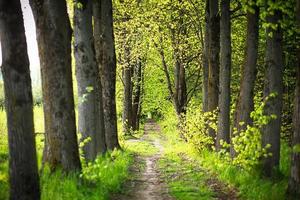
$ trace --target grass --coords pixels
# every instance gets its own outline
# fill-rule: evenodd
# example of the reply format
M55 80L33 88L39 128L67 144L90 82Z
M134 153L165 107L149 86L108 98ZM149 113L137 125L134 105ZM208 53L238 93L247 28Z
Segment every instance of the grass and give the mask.
M199 158L204 167L209 169L213 171L214 173L218 174L219 179L223 181L233 185L239 189L241 195L244 199L259 200L280 200L285 199L285 194L287 183L287 178L282 178L278 180L274 181L267 179L262 178L259 172L254 170L252 171L246 171L229 164L224 161L225 160L220 159L218 155L214 153L206 151L203 151L199 156Z
M290 150L287 144L283 143L281 151L281 157L280 170L283 175L275 180L273 180L262 178L258 170L247 171L232 165L216 153L206 150L199 152L197 151L190 145L181 141L178 136L176 129L176 124L173 119L168 118L167 120L161 122L161 127L163 127L163 131L167 139L168 144L164 146L172 147L171 152L184 152L208 172L215 175L221 181L238 189L241 199L258 200L280 200L285 199L285 192L287 186L290 160L289 159ZM174 195L179 197L179 199L190 199L182 197L175 191L186 190L188 182L180 180L170 185L171 191ZM196 181L201 181L201 177L197 180L197 177L191 177L192 179L196 179ZM168 156L168 147L165 152ZM193 183L191 180L191 186Z
M82 174L72 174L66 175L59 171L51 173L46 168L40 178L41 192L42 200L79 200L83 199L92 200L104 200L108 199L110 193L118 192L122 189L122 185L129 175L129 167L133 162L133 150L136 146L127 145L127 141L123 141L124 151L116 151L107 153L105 156L100 157L92 164L88 164L83 166ZM9 188L8 179L8 151L6 121L5 112L0 111L0 200L8 199L8 192ZM35 107L34 112L35 132L38 133L36 137L36 143L39 167L40 165L41 167L42 153L44 142L43 134L44 128L43 111L41 107ZM137 151L144 152L145 154L156 151L149 145L142 143L140 144L136 145Z
M183 157L174 152L165 154L164 153L164 157L160 160L159 165L165 179L168 184L172 196L179 200L200 200L198 199L206 200L213 199L215 193L206 185L205 181L209 178L205 172L198 167L195 163L189 161L187 162Z
M179 200L206 200L215 199L216 193L205 183L210 177L208 173L204 170L202 168L199 162L195 159L191 159L191 155L193 155L194 151L191 146L179 139L176 129L176 125L171 122L161 123L161 126L163 129L164 137L162 141L163 142L164 150L163 156L159 163L160 168L166 181L167 182L172 196Z
M46 170L41 179L42 191L42 200L53 200L51 199L60 200L79 200L83 199L96 200L105 200L109 198L110 193L113 193L121 191L123 182L129 177L128 168L132 163L133 159L131 154L127 152L116 151L109 153L102 157L98 157L95 163L84 166L82 175L77 174L65 175L58 171L57 173L51 174Z

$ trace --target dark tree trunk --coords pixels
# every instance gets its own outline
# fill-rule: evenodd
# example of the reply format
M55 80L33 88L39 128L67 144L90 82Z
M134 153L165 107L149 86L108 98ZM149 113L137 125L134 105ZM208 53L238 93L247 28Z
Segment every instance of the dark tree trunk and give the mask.
M87 160L94 160L98 154L103 154L106 150L104 124L103 112L100 112L102 99L101 90L101 85L98 64L97 66L94 50L93 30L92 23L92 0L76 0L74 8L74 27L75 43L74 50L76 62L76 76L77 80L79 101L78 106L78 132L82 134L82 139L90 138L92 140L83 147L84 155ZM77 6L78 2L82 4L82 8Z
M103 86L102 91L103 101L104 117L104 121L106 140L107 148L111 150L115 149L120 147L118 140L117 126L116 103L115 91L116 79L116 60L114 39L113 26L112 0L94 0L94 25L95 29L94 32L96 52L96 56L98 63L100 66L101 81Z
M220 84L219 105L218 128L217 138L216 145L216 149L219 150L222 148L220 141L226 142L228 145L230 141L230 94L231 94L230 90L231 68L231 32L230 9L230 0L221 0L221 7L220 30Z
M266 104L264 112L267 115L276 115L276 119L272 120L263 128L262 143L263 147L270 143L271 147L267 151L273 155L263 159L263 171L265 175L269 177L272 176L275 168L278 168L279 164L280 154L280 135L281 123L282 101L283 79L283 52L282 43L283 37L282 30L279 23L282 15L279 10L275 10L273 15L267 16L267 23L277 24L279 26L275 31L270 28L267 29L266 57L265 59L266 69L264 91L264 99L273 93L276 93L276 96L266 101Z
M142 75L142 61L138 61L134 69L134 84L133 95L132 114L132 124L134 132L139 130L139 121L141 105L141 93Z
M294 151L292 152L291 163L291 168L289 182L287 192L289 199L299 199L300 195L300 152L298 151ZM300 140L300 49L298 46L297 53L298 61L297 65L296 86L295 96L294 111L293 126L294 124L293 144L293 147L298 147L299 150ZM296 13L297 19L297 25L299 29L300 27L300 0L298 0L297 3L297 9Z
M176 101L176 112L178 117L181 118L181 115L185 115L186 113L187 94L186 84L185 75L185 68L183 64L178 60L176 58L175 65L175 89L174 98L176 98L175 103Z
M241 85L239 95L236 106L236 110L234 118L234 127L237 131L238 134L248 126L246 125L252 125L252 121L250 115L250 114L254 109L254 88L257 71L258 44L259 32L259 9L255 4L253 8L255 13L248 11L247 14L247 27L246 46L244 64L242 71ZM233 148L231 150L232 156L235 156L236 153ZM243 122L243 126L239 124Z
M203 107L203 111L206 112L208 111L208 85L209 67L208 63L209 53L209 0L206 0L205 13L205 26L204 41L203 60L203 83L202 87Z
M131 134L132 126L132 80L132 68L130 60L130 53L129 49L128 44L125 44L125 65L123 69L123 80L124 84L123 108L122 118L123 132L125 135L129 135Z
M219 86L219 63L220 41L220 28L219 5L219 1L217 0L211 0L209 3L209 58L209 65L208 88L208 111L211 112L217 109L218 104ZM211 127L209 130L209 134L215 141L215 136L216 136L215 132Z
M74 105L71 64L71 37L72 33L68 16L66 2L63 0L46 0L42 1L36 0L30 0L30 4L32 8L36 24L39 53L41 64L42 85L45 121L45 145L43 162L49 164L51 170L61 167L67 172L81 169L76 131Z
M34 133L33 112L33 104L31 82L26 40L20 0L0 0L0 33L2 53L2 72L4 81L7 122L9 146L9 168L10 200L36 200L40 199L39 181L35 143Z

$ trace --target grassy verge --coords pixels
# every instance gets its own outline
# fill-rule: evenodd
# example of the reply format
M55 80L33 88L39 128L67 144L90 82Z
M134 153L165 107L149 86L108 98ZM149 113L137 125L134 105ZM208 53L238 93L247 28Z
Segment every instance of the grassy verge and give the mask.
M209 178L207 174L202 170L194 163L186 160L178 154L174 152L170 153L164 154L164 157L159 161L159 165L162 172L164 178L168 184L172 196L179 200L197 200L201 199L206 200L213 199L214 195L215 196L213 191L206 185L205 181Z
M282 156L280 168L281 172L283 175L275 180L271 180L262 178L257 170L249 171L243 170L231 164L216 153L209 151L198 152L189 144L182 142L179 138L176 129L176 123L170 119L161 123L162 130L166 137L168 142L165 146L169 147L165 150L168 156L168 148L172 148L171 152L184 152L204 169L215 176L221 181L238 189L240 198L242 199L257 200L281 200L286 198L284 197L287 184L287 174L289 170L289 150L286 144L282 146ZM184 190L187 186L187 184L194 185L192 180L190 184L188 181L182 181L182 179L174 183L177 185L170 185L171 190L176 197L176 195L181 199L189 199L187 198L182 198L177 194L176 190ZM197 180L197 175L190 177Z

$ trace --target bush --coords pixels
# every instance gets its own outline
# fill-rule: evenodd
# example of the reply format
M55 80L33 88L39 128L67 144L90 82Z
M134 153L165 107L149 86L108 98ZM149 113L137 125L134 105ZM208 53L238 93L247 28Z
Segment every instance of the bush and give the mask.
M208 135L208 130L211 128L215 130L217 129L217 111L211 112L203 112L200 107L194 106L192 105L188 108L187 113L185 125L181 124L183 131L184 129L185 137L188 142L192 144L197 150L201 151L208 148L213 148L214 142L212 137Z

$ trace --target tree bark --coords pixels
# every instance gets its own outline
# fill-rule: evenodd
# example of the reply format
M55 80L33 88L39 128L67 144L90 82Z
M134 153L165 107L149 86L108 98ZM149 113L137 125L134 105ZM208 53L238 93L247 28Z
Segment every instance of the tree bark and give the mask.
M94 0L94 32L96 52L96 56L98 63L100 67L101 80L103 88L102 92L104 113L104 121L106 140L107 148L111 150L115 149L120 147L118 140L117 125L116 102L115 92L116 78L116 59L114 39L113 26L112 0Z
M238 99L236 105L236 110L234 118L234 127L237 131L237 134L246 129L247 125L252 125L252 121L250 115L254 108L254 88L257 71L258 46L259 32L259 10L258 6L254 5L253 9L254 9L255 13L248 11L247 14L247 27L246 46L244 64L242 71L241 85ZM232 156L235 156L236 153L232 147L231 152ZM243 126L239 124L243 122Z
M272 120L263 128L262 143L263 147L270 143L271 147L267 151L273 155L263 159L263 171L266 176L271 177L279 165L280 153L280 135L281 123L282 101L283 79L283 50L282 43L283 37L282 30L280 26L280 19L282 18L282 14L279 10L275 10L273 15L267 16L267 23L277 24L278 28L274 30L270 28L267 28L266 55L265 59L266 70L264 88L264 99L273 93L277 93L275 97L268 100L265 107L264 114L269 115L276 115L276 119Z
M293 141L293 148L297 147L299 149L300 141L300 49L298 46L297 53L297 67L296 84L295 96L294 109L293 124L294 128ZM291 168L290 175L287 192L289 199L298 199L300 196L300 154L299 150L298 151L294 151L292 152L291 163ZM300 28L300 0L298 0L297 3L296 15L297 19L297 27Z
M22 14L21 5L19 0L0 0L0 33L2 53L2 71L4 83L7 121L9 148L9 170L10 200L25 200L29 199L36 200L40 199L39 179L38 172L34 133L33 110L33 104L31 82L28 56L24 25Z
M209 3L209 58L209 65L208 88L208 111L211 112L217 109L218 104L219 86L219 63L220 41L220 28L219 5L219 1L217 0L211 0ZM215 131L211 128L209 130L209 135L215 140L216 135Z
M77 170L81 169L76 131L74 105L71 64L71 37L72 33L68 16L66 2L61 0L46 0L42 1L36 0L30 0L30 4L32 8L36 26L39 55L41 63L41 69L43 96L45 123L45 145L43 163L48 163L52 171L60 167L66 172Z
M203 59L203 82L202 87L203 107L203 111L206 112L208 111L208 85L209 67L208 61L209 57L209 0L206 0L205 13L205 27L204 40Z
M176 106L176 112L178 117L180 118L182 114L185 115L186 113L187 94L186 84L185 75L185 68L183 64L176 58L175 65L175 91L174 96L176 99L175 101L177 105Z
M95 56L92 21L92 0L76 0L74 6L74 34L75 38L74 51L76 63L76 76L77 80L79 101L78 108L78 131L83 135L82 139L91 138L90 142L86 144L83 148L85 158L90 161L95 159L98 154L103 154L106 150L103 113L102 101L100 76L98 67ZM83 6L81 7L77 6L79 2Z
M132 67L130 61L130 53L129 49L128 44L125 44L124 52L125 51L124 55L125 57L124 62L125 60L125 65L123 68L123 80L124 84L123 97L123 110L122 117L123 133L126 135L131 135L132 125L132 113Z
M231 68L231 32L230 9L230 0L221 0L221 7L220 30L220 72L221 72L219 81L220 81L219 107L218 125L218 129L216 145L216 149L219 150L222 148L221 141L226 142L228 145L230 141L230 101L231 97L230 96L231 92L230 90Z
M139 122L141 103L141 93L142 75L142 62L143 61L139 60L134 69L134 84L133 95L132 114L132 124L134 132L139 130Z

